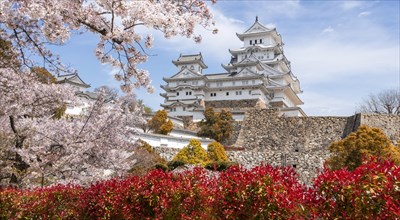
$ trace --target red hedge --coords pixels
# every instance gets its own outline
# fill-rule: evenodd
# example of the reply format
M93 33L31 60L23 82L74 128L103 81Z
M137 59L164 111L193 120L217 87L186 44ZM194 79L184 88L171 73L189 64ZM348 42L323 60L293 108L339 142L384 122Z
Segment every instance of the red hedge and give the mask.
M85 188L78 186L55 186L42 189L25 190L11 189L0 189L0 219L184 219L312 219L316 218L331 219L395 219L400 217L400 168L389 161L376 161L372 160L352 172L345 170L332 171L326 168L316 179L313 186L308 188L298 182L296 174L292 168L276 168L266 165L247 170L241 167L233 167L217 175L198 167L192 171L176 174L155 170L142 177L132 177L125 179L116 179L95 183L91 187Z

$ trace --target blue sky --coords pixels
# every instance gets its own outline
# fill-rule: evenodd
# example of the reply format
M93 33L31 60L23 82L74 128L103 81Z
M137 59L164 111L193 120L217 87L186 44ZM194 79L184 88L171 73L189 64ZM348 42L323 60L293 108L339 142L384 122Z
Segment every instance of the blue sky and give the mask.
M225 72L221 65L230 61L229 48L241 48L242 42L235 36L237 32L241 33L252 25L257 14L260 22L268 26L275 26L283 38L286 57L291 61L292 72L299 78L303 92L300 96L305 103L302 107L307 114L313 116L323 115L340 116L350 115L354 113L358 104L370 94L391 88L400 89L400 44L399 1L231 1L220 1L216 4L211 6L219 33L215 36L209 31L199 27L198 32L202 34L203 40L201 44L196 44L190 39L179 37L165 40L159 32L150 31L155 39L154 47L147 52L154 55L140 67L149 70L155 92L149 95L143 88L137 91L138 97L144 100L145 104L155 109L160 109L159 104L163 102L163 98L159 96L162 91L159 84L165 84L161 77L167 77L177 73L177 68L170 62L178 57L180 53L189 54L201 52L208 67L205 73ZM68 44L57 49L65 63L78 70L83 80L95 87L102 85L119 86L112 76L112 69L99 63L94 56L94 48L97 41L95 36L85 34L77 36L73 36ZM144 34L150 30L142 30Z

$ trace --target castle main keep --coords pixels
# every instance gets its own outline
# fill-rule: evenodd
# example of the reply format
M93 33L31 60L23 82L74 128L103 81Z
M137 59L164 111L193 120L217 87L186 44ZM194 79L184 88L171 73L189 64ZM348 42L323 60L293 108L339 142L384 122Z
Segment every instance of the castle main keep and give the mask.
M299 106L303 104L302 100L297 95L301 93L300 82L292 72L290 63L284 54L282 38L275 28L269 28L261 24L257 18L252 26L243 33L236 35L244 44L240 49L230 49L231 59L229 63L221 66L227 71L222 73L203 74L206 67L202 54L182 55L172 63L179 69L175 75L163 79L167 84L160 87L166 91L160 95L166 98L161 106L167 111L170 116L181 117L192 117L192 120L197 121L203 118L203 112L206 107L212 107L218 109L228 109L243 116L245 110L258 106L264 108L274 107L279 109L281 114L288 116L306 116Z

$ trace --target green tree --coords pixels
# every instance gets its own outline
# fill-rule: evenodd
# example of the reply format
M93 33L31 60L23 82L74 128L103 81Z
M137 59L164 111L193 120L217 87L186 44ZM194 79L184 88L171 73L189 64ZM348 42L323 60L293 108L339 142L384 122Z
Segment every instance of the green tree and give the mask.
M399 148L394 146L389 138L378 128L371 128L364 125L360 126L357 132L353 132L346 137L342 140L332 143L329 147L331 154L330 158L326 161L326 165L331 169L336 170L341 168L346 167L350 170L353 170L361 165L364 157L371 157L371 156L385 159L389 157L397 164L400 164L400 153Z
M204 166L209 160L207 153L201 146L201 142L195 139L191 139L188 145L179 151L177 155L173 158L173 161L181 161L185 163L186 164L196 164Z
M215 162L225 162L229 161L224 148L219 142L212 142L207 146L207 150L209 159Z
M148 125L149 128L155 132L153 133L161 134L165 134L165 135L171 132L173 128L173 124L171 120L167 118L167 112L164 110L158 110L154 116L149 120Z
M214 112L213 108L206 108L204 115L205 119L204 119L199 123L200 127L200 131L198 133L199 136L212 138L219 142L220 142L230 137L233 131L233 118L231 112L223 110L219 113Z

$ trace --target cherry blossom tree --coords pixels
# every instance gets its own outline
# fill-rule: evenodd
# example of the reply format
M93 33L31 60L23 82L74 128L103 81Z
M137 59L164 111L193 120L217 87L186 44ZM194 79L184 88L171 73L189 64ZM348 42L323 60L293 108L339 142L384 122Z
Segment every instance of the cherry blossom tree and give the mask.
M74 118L65 117L60 119L53 119L54 109L65 103L74 104L79 104L79 100L74 95L73 90L66 85L48 84L35 81L36 78L29 73L14 73L0 68L0 116L0 134L13 139L5 150L14 154L9 165L2 168L1 172L9 174L1 177L10 179L11 183L29 186L68 182L83 183L108 177L107 174L122 175L128 171L135 162L134 154L135 130L130 127L132 122L143 120L141 114L142 109L132 107L128 110L126 99L132 99L133 95L129 94L118 99L112 104L104 102L107 97L105 91L100 91L97 99L89 108L87 114Z
M214 25L205 0L149 0L145 1L123 0L2 0L0 6L0 137L7 137L7 142L3 142L1 148L8 152L6 160L12 161L1 168L0 179L9 178L12 183L27 185L35 185L32 181L38 182L42 185L56 181L82 183L103 178L106 174L123 175L135 161L133 147L135 139L132 123L145 120L141 117L142 108L132 105L132 88L144 87L152 91L148 71L137 68L139 64L147 61L147 50L153 46L153 39L151 35L143 36L138 28L142 27L159 31L167 38L177 35L182 35L200 42L201 36L194 34L194 29L197 24L209 29ZM121 82L121 89L128 95L117 99L113 105L104 102L104 94L100 93L97 100L89 107L87 114L74 118L65 117L58 119L54 117L54 110L66 105L80 104L73 90L67 86L39 81L34 69L40 67L57 74L74 70L62 64L60 57L54 54L47 46L64 45L75 34L83 34L87 32L96 34L100 37L95 49L95 54L101 63L107 64L118 70L114 78Z
M191 37L197 42L201 42L201 36L194 34L194 29L197 24L207 28L212 28L213 24L212 16L204 0L145 0L141 1L131 0L2 0L0 6L0 38L10 41L19 53L22 65L30 67L36 64L29 58L31 53L40 56L46 64L50 72L66 71L66 69L57 57L48 49L46 45L63 45L68 41L72 34L90 32L99 35L99 41L95 49L95 53L98 59L102 63L108 64L119 70L115 75L115 79L121 82L121 89L127 92L136 87L144 87L152 91L149 78L149 73L145 70L138 68L138 64L146 62L147 58L146 48L151 48L153 44L153 37L149 35L142 36L139 27L154 29L163 33L166 38L179 35ZM213 32L217 32L216 28Z

